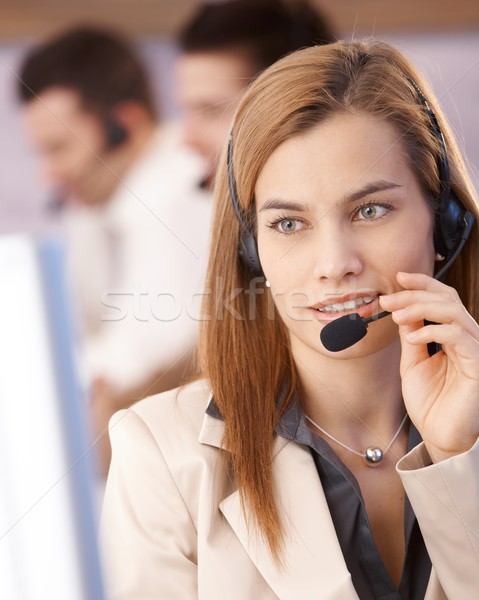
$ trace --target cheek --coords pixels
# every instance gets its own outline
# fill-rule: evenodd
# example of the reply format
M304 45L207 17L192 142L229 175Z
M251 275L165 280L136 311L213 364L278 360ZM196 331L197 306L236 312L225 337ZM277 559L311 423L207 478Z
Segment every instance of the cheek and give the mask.
M80 158L86 159L87 156L98 155L105 152L107 145L107 134L103 125L92 118L85 118L76 122L72 129L74 139L72 143L72 147Z
M425 245L423 252L417 253L412 252L404 258L405 267L400 270L406 270L409 272L419 272L431 275L433 274L434 266L434 250L432 246L429 248Z
M72 173L77 173L79 176L86 175L105 168L105 163L108 164L108 152L106 148L106 142L103 135L99 135L97 132L93 132L88 137L84 136L75 140L68 157L69 161L69 166Z
M308 235L304 236L302 232L297 235L285 236L269 229L269 225L264 222L258 224L258 249L262 267L265 275L271 285L272 291L280 295L277 300L278 308L287 301L289 305L306 304L306 297L311 304L318 300L312 295L318 293L316 280L314 275L317 258L317 245L314 238Z
M271 286L270 291L272 295L274 303L281 317L286 322L293 320L295 321L304 319L303 311L305 306L311 306L315 301L313 294L314 285L311 281L308 275L309 269L304 269L300 262L293 260L287 260L287 256L281 259L284 250L283 248L282 252L264 253L261 256L262 265L264 273Z
M257 245L262 267L267 280L269 281L273 289L284 289L286 285L294 285L295 273L295 268L292 268L293 261L285 253L275 242L275 235L268 232L264 236L259 233Z
M89 150L81 146L77 145L69 151L65 153L63 164L64 171L73 178L77 179L81 179L92 171L99 160L97 157L97 152L93 149Z
M433 239L433 232L432 219L427 218L421 226L411 228L409 232L396 242L395 248L391 248L393 259L397 265L397 270L409 272L419 272L431 275L433 274L435 261L435 253Z

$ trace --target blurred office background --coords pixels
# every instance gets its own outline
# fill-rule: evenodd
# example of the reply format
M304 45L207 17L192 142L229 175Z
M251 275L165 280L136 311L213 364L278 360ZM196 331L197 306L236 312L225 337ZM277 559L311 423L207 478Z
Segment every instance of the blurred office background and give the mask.
M38 178L36 161L26 142L16 96L19 66L28 47L50 35L79 24L99 24L125 31L136 42L151 74L159 114L165 119L175 119L178 115L174 85L175 34L190 17L201 0L4 0L0 0L0 234L16 232L42 233L56 227L49 190ZM468 159L473 181L479 191L479 3L474 0L311 0L322 9L340 38L347 39L369 37L391 41L407 54L425 75L441 101ZM30 307L40 306L45 289L18 293L21 271L9 258L10 246L0 246L0 258L8 268L0 283L10 294L4 294L2 334L5 341L0 351L5 360L12 355L12 347L8 341L9 326L18 347L18 365L37 363L37 357L45 358L47 341L40 338L36 347L29 342L30 355L25 353L22 335L29 335L37 322L43 322ZM34 515L39 523L45 513L29 510L47 495L52 504L65 487L65 495L72 493L64 475L83 461L61 456L50 438L48 443L34 435L46 435L43 418L55 420L42 411L39 404L38 411L30 415L32 444L57 456L56 461L36 453L50 470L55 468L63 475L38 470L36 478L29 476L35 470L24 468L26 478L39 485L23 500L25 507L11 501L17 512ZM36 560L37 545L25 544L20 548L23 532L10 512L0 505L9 519L8 533L15 528L18 536L6 536L0 551L0 572L3 555L4 563L32 566L28 576L12 568L11 590L19 577L32 588L49 572ZM3 443L5 447L5 427L11 428L10 437L17 445L20 459L25 454L23 441L28 432L22 423L24 406L17 407L19 426L4 417ZM83 540L82 548L90 560L81 565L95 575L88 578L100 589L98 567L91 557L95 556L93 534L90 530L92 540ZM27 595L25 583L21 597L0 587L1 598L64 598L65 594ZM75 476L75 495L79 505L86 496L84 481ZM54 485L57 496L45 492L45 482L64 480L64 485ZM26 390L25 397L35 396L35 381L31 374L25 381L34 391ZM83 508L76 505L75 517L83 515L82 527L90 518ZM32 538L42 541L39 552L43 552L45 535L35 530ZM9 373L13 385L24 377L22 368L19 374ZM13 326L22 322L22 334L17 336ZM86 591L83 597L100 598L99 594ZM21 297L30 303L27 309L16 300ZM78 423L79 417L69 413L70 422ZM57 548L65 548L66 542L59 538ZM17 521L28 527L28 520L22 517ZM0 408L10 408L0 397ZM65 577L65 587L74 579L72 574L69 580ZM51 303L55 311L58 322L58 306ZM101 503L101 486L96 505ZM32 249L25 245L24 254ZM10 550L17 544L16 554ZM50 504L43 503L46 512ZM78 558L69 560L72 566ZM5 384L2 391L7 397Z
M160 115L172 119L179 113L175 102L172 64L175 54L174 35L198 4L199 0L38 0L0 0L0 232L24 231L37 232L47 228L51 220L47 207L50 200L46 187L38 180L35 161L24 139L16 98L18 66L27 47L46 36L78 23L96 23L118 28L128 33L137 43L151 72ZM392 41L409 56L426 76L439 97L469 160L471 175L479 190L479 119L477 109L479 101L479 3L475 0L402 0L314 0L330 19L339 36L345 39L371 37Z

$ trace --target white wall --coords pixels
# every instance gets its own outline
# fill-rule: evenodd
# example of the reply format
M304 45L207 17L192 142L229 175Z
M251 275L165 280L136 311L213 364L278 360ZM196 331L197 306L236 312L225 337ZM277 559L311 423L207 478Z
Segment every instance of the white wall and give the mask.
M479 191L479 37L475 31L465 34L449 34L421 36L392 36L388 38L409 56L426 76L439 97L459 139L469 158L471 174ZM45 207L49 199L48 190L37 180L34 159L25 142L15 96L17 80L16 73L27 46L20 44L0 45L0 232L43 230L50 221ZM174 101L172 63L175 51L171 44L164 40L149 39L141 41L140 48L152 77L153 86L160 109L166 118L178 114Z
M469 171L477 190L479 191L479 35L477 31L466 34L399 37L392 37L388 40L395 44L408 56L427 78L439 99L462 149L465 153L469 164Z

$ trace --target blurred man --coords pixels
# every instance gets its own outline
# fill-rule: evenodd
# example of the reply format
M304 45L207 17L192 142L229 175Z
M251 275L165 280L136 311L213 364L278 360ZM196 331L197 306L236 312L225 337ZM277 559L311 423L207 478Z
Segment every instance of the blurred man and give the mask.
M202 171L197 156L180 146L175 132L157 124L147 76L132 48L118 35L98 29L83 28L66 33L31 51L25 60L21 73L20 93L26 130L38 153L43 175L54 187L57 199L65 208L66 232L71 280L82 327L87 369L92 378L93 404L97 431L102 432L112 412L147 394L177 385L183 375L195 342L198 314L194 300L200 293L209 233L210 201L194 184ZM104 468L108 463L108 453L104 452Z
M232 0L227 2L206 4L202 5L179 34L180 57L177 66L178 96L183 112L185 142L207 161L207 170L204 175L203 184L207 187L211 185L220 153L228 134L231 121L239 99L245 88L261 71L286 54L303 47L335 41L335 37L326 18L303 1L288 5L280 0Z

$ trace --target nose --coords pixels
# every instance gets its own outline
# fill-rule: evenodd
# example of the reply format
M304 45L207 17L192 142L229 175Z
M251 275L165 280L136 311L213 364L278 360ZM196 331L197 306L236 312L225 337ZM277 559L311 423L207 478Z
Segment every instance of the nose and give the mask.
M363 269L363 262L361 256L359 245L352 232L343 227L333 227L324 222L324 226L318 227L317 243L315 244L314 271L315 278L322 280L328 280L339 281L353 277L358 276Z

